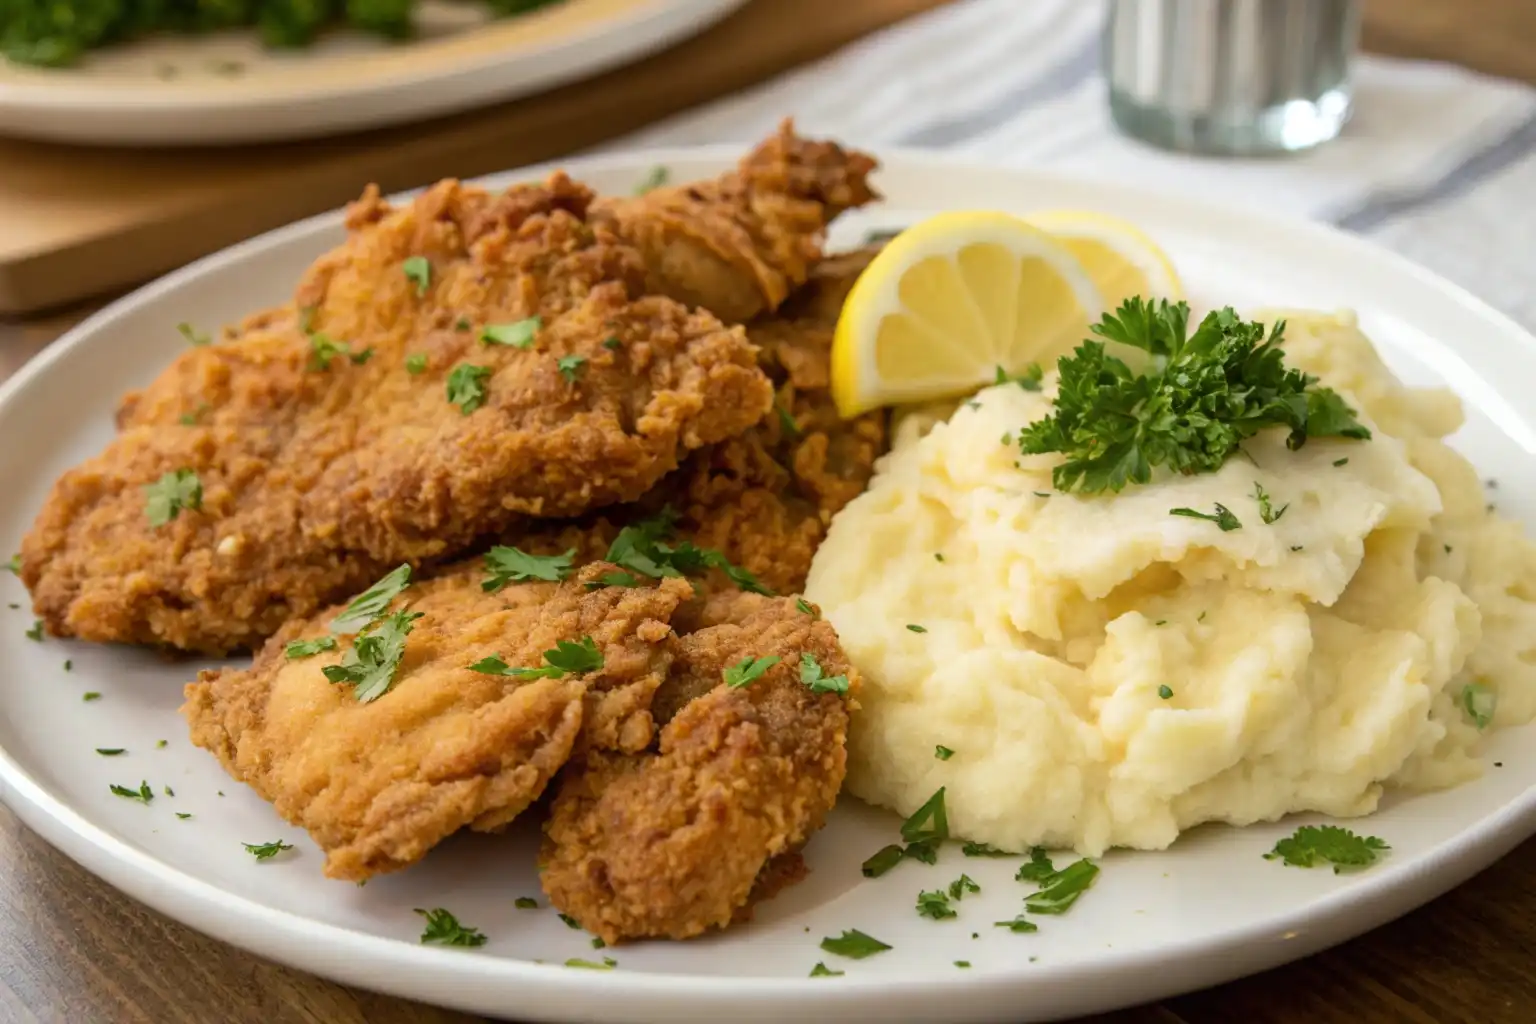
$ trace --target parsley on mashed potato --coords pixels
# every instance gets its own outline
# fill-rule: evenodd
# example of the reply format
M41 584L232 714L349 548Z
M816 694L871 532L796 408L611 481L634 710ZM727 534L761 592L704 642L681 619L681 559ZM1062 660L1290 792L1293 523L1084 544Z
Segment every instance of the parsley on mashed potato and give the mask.
M1460 404L1448 392L1405 388L1391 375L1350 316L1287 314L1286 359L1342 394L1372 430L1372 441L1314 439L1290 452L1284 428L1262 432L1214 473L1156 478L1117 494L1083 497L1056 492L1050 482L1055 456L1021 456L1012 438L1021 426L1051 412L1052 376L1040 394L1009 383L990 388L942 422L909 415L869 491L841 512L816 558L806 593L833 623L866 682L850 737L849 791L907 815L945 785L952 834L1016 851L1039 845L1096 855L1110 847L1161 848L1201 821L1249 824L1304 810L1349 817L1373 811L1385 785L1425 788L1453 785L1479 774L1479 728L1520 724L1536 716L1536 550L1518 527L1489 513L1474 469L1440 440L1460 426ZM1219 503L1242 524L1235 530L1170 510L1212 512ZM1273 507L1261 515L1259 488Z

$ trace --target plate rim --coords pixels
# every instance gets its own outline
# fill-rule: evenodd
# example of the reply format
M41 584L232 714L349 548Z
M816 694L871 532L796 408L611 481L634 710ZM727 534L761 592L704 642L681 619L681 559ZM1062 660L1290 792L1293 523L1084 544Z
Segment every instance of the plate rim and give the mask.
M101 879L169 917L260 956L369 989L474 1010L484 1004L452 998L457 984L519 985L531 1005L517 1011L539 1017L538 1005L555 1006L578 981L562 966L416 946L273 908L193 877L120 840L48 791L0 746L0 800L58 850ZM1108 951L1090 961L995 970L964 976L968 1003L987 1002L1045 984L1068 986L1106 977L1159 973L1137 1000L1161 998L1254 973L1314 953L1379 926L1460 885L1536 832L1535 779L1519 795L1472 827L1409 861L1386 864L1348 887L1275 917L1140 951ZM1026 186L1032 181L1091 188L1133 202L1153 202L1192 218L1233 217L1268 232L1304 240L1383 266L1454 303L1531 352L1536 352L1536 335L1462 287L1364 237L1352 235L1330 225L1136 186L1084 179L1044 168L1020 167L901 147L874 147L882 167L1010 175ZM641 1019L630 999L714 1000L823 1011L897 1000L910 1008L947 1006L951 985L934 977L844 977L834 985L808 978L614 971L579 973L584 996L601 1000L617 1019ZM83 320L0 385L0 406L13 399L54 364L122 317L204 275L226 272L257 253L342 224L344 210L332 210L274 229L220 250L140 287ZM559 167L573 174L636 172L657 164L732 164L743 151L736 143L617 151L537 164L471 179L493 188ZM1127 1004L1107 985L1093 1005L1104 1010ZM346 950L348 955L303 959L323 949ZM1212 954L1248 950L1246 958ZM434 994L425 996L420 981L429 982ZM402 200L420 189L392 194Z

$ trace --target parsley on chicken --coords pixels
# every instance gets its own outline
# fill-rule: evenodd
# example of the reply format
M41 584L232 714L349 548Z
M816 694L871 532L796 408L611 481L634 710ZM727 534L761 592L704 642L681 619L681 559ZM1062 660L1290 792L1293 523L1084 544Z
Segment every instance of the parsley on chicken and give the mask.
M1269 427L1289 427L1288 448L1298 449L1312 436L1368 440L1372 435L1337 393L1318 384L1317 378L1285 366L1282 349L1284 322L1276 322L1266 335L1263 323L1241 320L1230 307L1208 314L1191 334L1188 304L1131 298L1090 329L1104 341L1086 340L1058 363L1060 382L1053 413L1025 427L1018 436L1023 454L1061 453L1066 459L1052 471L1056 489L1086 493L1119 492L1130 484L1147 483L1155 466L1186 474L1216 471L1251 437ZM1146 352L1146 370L1140 373L1109 351L1108 341Z

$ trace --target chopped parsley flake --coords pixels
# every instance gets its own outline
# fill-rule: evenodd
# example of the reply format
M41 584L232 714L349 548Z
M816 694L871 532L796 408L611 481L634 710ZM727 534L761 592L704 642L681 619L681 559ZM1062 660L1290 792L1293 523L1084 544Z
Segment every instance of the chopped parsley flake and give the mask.
M360 632L383 617L391 602L409 586L412 575L410 564L402 564L387 574L350 602L343 612L329 624L330 632L337 634L352 634Z
M471 330L472 326L470 320L466 317L461 316L455 321L454 326L455 331L464 332Z
M847 972L828 969L823 962L819 962L811 969L809 977L833 977L844 976Z
M1222 532L1230 532L1241 528L1242 524L1230 510L1220 503L1215 503L1215 513L1203 513L1191 508L1183 507L1170 509L1169 515L1205 520L1215 523Z
M610 351L617 351L622 347L622 343L618 337L609 337L602 342L602 347Z
M1347 829L1329 825L1299 827L1292 836L1280 840L1271 852L1264 855L1267 860L1281 859L1288 866L1310 868L1325 863L1332 863L1336 875L1350 868L1362 869L1373 865L1389 847L1382 839L1373 836L1363 837Z
M1019 881L1026 881L1041 882L1055 875L1055 869L1044 847L1035 846L1029 852L1030 859L1028 863L1022 865L1016 874L1015 879Z
M1172 689L1166 684L1163 684L1158 687L1157 692L1159 697L1164 700L1167 700L1172 698L1174 694Z
M146 514L151 525L155 527L163 526L176 519L183 510L198 510L202 508L203 489L197 474L188 468L165 473L155 483L143 486L147 497Z
M5 567L14 575L21 576L22 559L20 554L16 553L11 556Z
M969 961L957 960L953 962L955 967L963 969L967 969L972 966Z
M423 917L426 923L420 938L420 943L462 947L476 947L484 945L487 940L486 936L475 928L462 925L453 914L441 907L429 910L416 908L414 912Z
M155 745L156 749L163 749L168 746L168 741L164 739L159 739L161 740L157 740Z
M1336 467L1341 467L1345 465L1349 462L1349 458L1345 457L1336 460L1331 464Z
M927 631L926 627L918 624L907 624L906 629L915 633L926 633Z
M83 694L82 701L89 702L98 700L102 697L101 693L94 691L89 691Z
M958 917L958 912L951 907L950 898L943 890L919 891L916 904L916 909L919 916L937 920L951 919Z
M314 656L322 652L334 650L338 643L333 636L325 636L316 638L295 640L288 643L285 648L285 655L288 660L298 660Z
M1480 730L1486 729L1493 719L1497 708L1497 693L1485 685L1476 682L1465 685L1461 692L1459 702L1468 719Z
M568 383L575 384L583 367L587 362L586 357L574 355L557 358L557 367L558 371Z
M792 415L780 405L775 404L775 408L782 430L787 437L796 438L801 437L802 431Z
M127 752L124 748L95 748L95 752L99 755L108 757L121 755Z
M942 745L935 746L935 756L938 760L947 761L954 756L955 750Z
M537 668L512 668L498 655L492 655L469 666L471 670L485 674L506 676L522 679L547 678L559 678L567 674L595 671L603 667L603 657L591 636L583 636L579 642L559 639L554 649L543 652L544 666Z
M331 683L353 685L353 697L360 703L368 703L384 695L392 685L405 649L406 642L416 620L423 617L422 613L400 611L386 617L357 635L353 648L347 651L338 664L325 666L321 671Z
M966 893L976 894L981 891L980 886L967 875L962 874L958 879L951 883L948 889L949 899L959 902Z
M604 573L600 576L596 584L588 583L587 588L592 589L607 586L627 587L631 588L640 586L641 580L633 574L628 572L620 571Z
M168 785L164 785L163 790L164 794L168 797L174 797L175 795L174 790Z
M1264 524L1268 525L1277 522L1289 507L1289 503L1282 506L1277 510L1273 509L1270 497L1260 483L1256 481L1254 487L1254 496L1258 504L1261 518Z
M138 801L147 805L155 798L152 789L148 786L147 781L141 781L141 786L135 789L114 784L109 785L110 792L121 797Z
M490 368L465 363L461 363L453 368L447 377L446 386L447 397L449 402L458 406L464 415L470 415L484 404L486 393L484 382L491 374Z
M987 857L996 858L1014 856L1011 852L997 848L986 843L979 843L967 841L962 846L963 855L969 857Z
M29 639L35 642L42 642L44 636L42 620L34 620L33 626L26 630L24 635Z
M564 963L564 967L595 970L611 970L617 966L617 960L605 956L601 963L579 958L567 959Z
M767 670L780 662L780 657L772 656L757 658L747 656L737 663L723 669L723 678L726 685L733 689L745 687L764 675Z
M262 861L272 859L282 852L293 849L294 847L279 840L271 842L258 844L242 843L243 847L258 861Z
M212 338L207 334L199 331L191 324L187 322L181 322L176 325L176 330L188 344L198 347L206 346L212 344Z
M425 257L419 256L412 256L403 261L402 270L407 280L415 284L417 297L424 297L430 287L432 267L429 261Z
M862 959L893 948L877 939L856 929L844 930L841 936L824 938L820 944L820 948L827 952L853 959Z
M570 928L574 930L579 930L581 926L574 918L564 913L560 913L556 916Z
M175 815L178 819L183 820L191 819L194 815L189 812L175 812Z
M530 897L517 897L514 902L514 906L518 909L537 909L539 906L537 899Z
M1025 898L1025 908L1030 913L1058 915L1066 912L1093 883L1099 873L1099 866L1083 858L1039 881L1039 891Z
M542 318L537 315L520 320L503 324L490 324L483 327L478 339L483 344L492 344L524 349L531 347L538 331L542 326Z
M943 554L939 552L934 552L934 560L941 563L945 561Z
M1030 933L1038 931L1038 926L1022 914L1011 920L994 922L994 927L1005 927L1015 933Z
M669 169L661 164L653 167L641 181L634 188L634 195L642 195L666 184L670 176Z
M486 571L490 574L482 583L482 589L487 592L499 591L509 583L536 580L551 582L558 582L570 575L575 548L561 554L548 556L532 555L512 546L494 546L484 557Z
M795 604L797 610L802 614L808 615L814 618L818 616L815 608L803 598L797 598Z
M405 361L405 368L410 375L418 375L424 372L427 367L428 359L426 355L422 353L416 353L407 357Z
M800 681L815 693L832 693L845 694L849 692L849 681L847 675L825 676L823 668L810 652L804 652L801 659L800 670Z
M1015 377L1011 377L1002 366L996 366L994 385L1000 385L1012 382L1017 384L1026 391L1037 392L1041 390L1041 383L1043 376L1043 370L1039 363L1031 363L1025 369L1023 373Z
M344 356L357 366L366 363L372 356L375 350L371 347L357 353L351 352L349 344L345 342L336 342L323 332L310 335L311 346L310 369L316 372L323 372L328 370L333 359L339 356Z

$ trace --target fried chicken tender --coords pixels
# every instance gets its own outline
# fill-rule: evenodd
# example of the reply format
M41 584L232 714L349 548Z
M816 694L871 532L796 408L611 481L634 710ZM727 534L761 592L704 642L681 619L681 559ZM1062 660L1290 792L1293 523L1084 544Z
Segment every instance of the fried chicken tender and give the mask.
M389 566L447 558L526 517L568 516L642 496L689 451L739 433L768 411L772 391L742 330L646 290L645 265L638 251L588 215L592 193L557 173L545 183L494 195L450 180L396 210L370 192L350 210L348 242L312 266L298 289L295 308L256 316L223 343L193 348L121 408L119 435L102 454L62 476L23 543L21 574L50 633L92 640L151 643L212 654L248 648L298 618L362 587ZM147 517L145 488L171 473L195 473L195 489L171 521L158 526ZM482 341L487 325L535 327L527 347Z
M819 256L822 231L836 215L877 198L867 179L877 165L871 157L827 141L806 140L796 135L791 120L785 120L775 136L761 144L740 162L736 171L709 182L659 187L640 196L599 200L593 212L594 222L611 224L644 253L653 289L714 312L728 322L744 322L777 308L804 280Z
M798 610L792 600L731 593L712 598L691 621L697 628L672 640L673 666L655 697L654 713L663 726L657 751L638 754L596 752L564 777L545 828L542 884L554 905L608 943L645 937L689 938L748 916L753 899L765 897L804 873L795 855L833 807L845 773L849 698L836 692L817 692L801 680L802 659L810 658L826 677L845 676L851 692L858 681L829 624ZM724 670L747 657L780 659L746 687L733 688L721 682Z
M293 661L284 653L288 641L323 635L335 610L291 623L265 645L250 669L206 671L187 687L183 711L195 743L215 754L232 776L250 785L287 820L306 829L326 855L326 875L357 881L408 866L460 827L495 832L531 805L574 750L630 752L646 749L656 736L649 705L676 658L669 621L693 592L684 580L666 580L656 586L590 589L585 585L613 568L596 563L565 583L519 583L489 594L480 586L484 573L476 562L410 588L397 603L423 616L412 624L392 688L372 702L358 702L351 685L329 682L322 670L341 661L341 649ZM544 650L589 636L601 654L601 668L554 678L523 679L474 671L466 667L494 654L513 667L538 667Z

